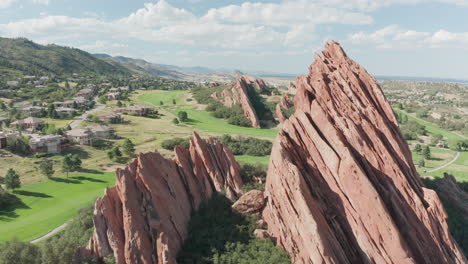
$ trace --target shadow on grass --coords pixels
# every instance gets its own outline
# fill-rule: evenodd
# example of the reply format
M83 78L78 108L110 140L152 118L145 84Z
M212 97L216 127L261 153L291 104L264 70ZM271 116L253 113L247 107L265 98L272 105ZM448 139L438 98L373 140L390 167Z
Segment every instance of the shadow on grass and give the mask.
M70 178L75 179L81 182L82 181L88 181L93 182L106 183L106 181L101 180L88 177L82 176L75 176Z
M14 211L17 209L30 209L30 207L25 204L21 199L14 195L10 194L6 194L5 201L0 209L0 221L9 222L14 220L10 218L18 218L18 214Z
M22 190L15 190L14 193L18 195L28 196L44 198L51 198L52 196L42 193L38 192L34 192Z
M65 183L80 184L81 184L81 182L76 180L65 178L51 177L50 180L57 182Z
M102 171L93 169L85 169L83 168L78 171L82 173L97 174L105 174Z
M61 155L64 156L68 154L78 154L81 159L86 159L90 157L89 153L80 147L78 146L74 146L62 152Z

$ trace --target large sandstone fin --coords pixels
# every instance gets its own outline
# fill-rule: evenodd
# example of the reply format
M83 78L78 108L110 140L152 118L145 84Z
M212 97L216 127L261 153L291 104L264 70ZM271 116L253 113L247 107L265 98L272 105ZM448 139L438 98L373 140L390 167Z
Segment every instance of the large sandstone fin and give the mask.
M308 75L296 79L295 114L285 121L273 147L266 185L267 206L263 213L271 234L277 238L278 243L288 251L293 263L467 263L465 258L449 234L445 213L436 194L424 187L412 161L410 151L399 130L397 122L392 110L376 80L362 67L350 59L337 42L328 42L323 53L317 55Z

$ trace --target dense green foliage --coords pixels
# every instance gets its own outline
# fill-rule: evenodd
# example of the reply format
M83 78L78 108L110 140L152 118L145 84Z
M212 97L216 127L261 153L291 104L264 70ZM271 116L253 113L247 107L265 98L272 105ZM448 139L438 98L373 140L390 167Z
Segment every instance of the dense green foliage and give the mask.
M246 163L241 166L240 173L241 176L244 184L243 187L243 192L247 192L254 189L260 190L264 190L264 184L266 180L267 172L266 173L266 168L260 164L253 165L251 164Z
M29 137L8 137L7 140L7 150L8 150L13 153L20 155L26 156L31 154L31 150L29 144Z
M226 119L229 124L237 125L244 127L252 127L252 122L244 116L243 111L239 105L235 105L229 108L225 106L221 103L217 101L212 100L208 105L205 110L212 113L213 117L219 118Z
M53 163L53 161L49 159L45 158L44 158L40 161L39 166L39 171L45 176L49 178L54 174Z
M55 45L51 45L43 46L23 38L13 39L0 38L0 72L14 72L26 75L70 75L74 73L84 74L111 75L129 75L130 71L119 65L114 65L97 58L86 52L73 48L63 47Z
M272 147L272 142L268 140L263 140L251 137L242 137L240 136L235 138L227 134L222 136L216 139L226 144L230 148L234 155L264 156L270 155Z
M464 214L463 209L460 208L449 201L451 200L444 199L444 197L439 195L446 211L448 215L448 220L447 220L451 234L455 239L463 251L466 256L468 255L468 220ZM433 189L437 192L440 192L436 183L442 179L434 179L436 180L427 179L422 179L427 187ZM464 192L468 193L468 182L458 182L458 184Z
M189 139L185 138L174 138L165 140L161 143L162 148L166 149L167 150L173 150L176 145L178 145L182 146L187 149L190 147Z
M178 118L181 122L185 122L188 121L188 115L186 111L179 111L178 114Z
M21 242L15 239L7 241L0 245L0 264L46 264L69 263L102 263L95 259L81 256L76 253L78 248L86 246L93 232L93 206L89 206L81 209L65 229L61 232L38 245L25 242Z
M129 139L125 139L125 140L122 146L123 152L125 155L132 156L135 154L135 144Z
M201 206L200 210L192 217L189 227L189 236L183 247L176 262L180 264L229 263L290 263L287 255L283 250L276 246L269 240L261 240L254 238L253 231L258 227L256 223L257 218L243 216L232 211L231 206L231 202L225 197L221 195L215 195L210 201ZM240 253L245 251L245 255Z
M16 171L10 168L7 172L5 176L4 182L7 189L13 189L13 190L21 187L21 183L19 175L16 172Z

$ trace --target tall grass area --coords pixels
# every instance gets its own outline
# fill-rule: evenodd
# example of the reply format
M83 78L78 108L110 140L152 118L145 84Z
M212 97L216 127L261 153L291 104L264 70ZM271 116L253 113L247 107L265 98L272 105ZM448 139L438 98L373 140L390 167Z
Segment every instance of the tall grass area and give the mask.
M96 198L103 195L104 188L113 186L115 183L115 177L114 173L108 173L96 172L94 173L84 173L74 174L69 178L57 178L36 184L26 185L19 189L15 190L13 194L17 196L18 200L13 204L5 208L0 208L0 242L14 238L25 241L33 240L45 234L63 224L72 218L79 209L89 204L94 202Z

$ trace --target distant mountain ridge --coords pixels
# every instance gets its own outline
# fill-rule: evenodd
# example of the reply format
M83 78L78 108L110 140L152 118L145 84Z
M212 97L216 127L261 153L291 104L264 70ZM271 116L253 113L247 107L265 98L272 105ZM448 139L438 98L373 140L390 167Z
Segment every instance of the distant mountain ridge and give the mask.
M111 63L98 58L87 52L74 48L66 47L55 45L40 45L24 38L11 39L9 38L0 38L0 75L5 78L16 77L24 75L70 75L74 73L83 74L88 73L97 74L130 75L131 73L128 69L117 63Z

